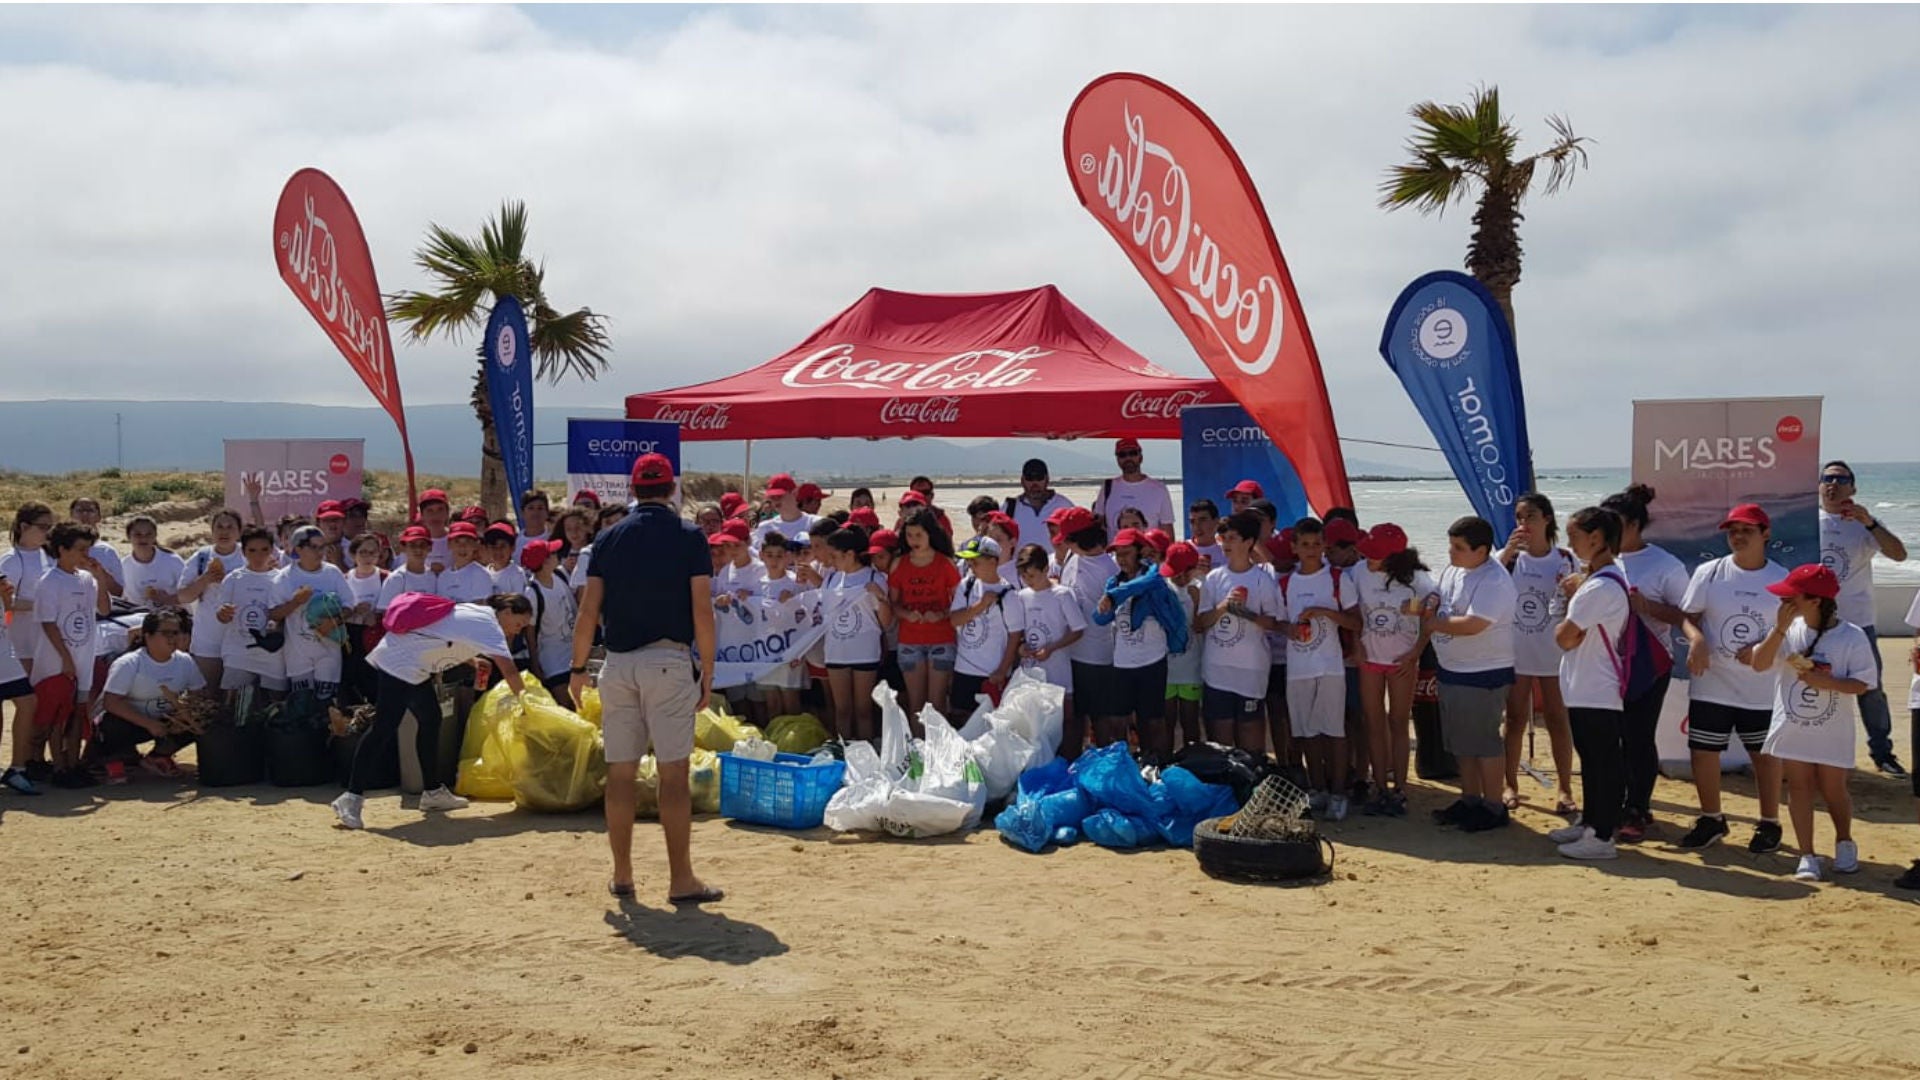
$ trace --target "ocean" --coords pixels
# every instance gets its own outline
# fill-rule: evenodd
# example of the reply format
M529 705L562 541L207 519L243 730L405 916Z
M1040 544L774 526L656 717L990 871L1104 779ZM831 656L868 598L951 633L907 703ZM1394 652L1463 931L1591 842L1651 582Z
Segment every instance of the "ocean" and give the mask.
M1352 484L1357 513L1366 526L1387 520L1401 525L1434 566L1436 552L1444 562L1446 529L1455 519L1473 512L1457 482L1451 479L1356 481ZM1855 464L1861 500L1916 552L1920 554L1920 463L1860 463ZM1561 518L1624 488L1630 477L1627 469L1590 469L1541 473L1539 488L1552 499ZM1018 493L1017 481L993 483L955 483L942 486L936 493L939 503L953 513L978 494L1006 497ZM1881 584L1920 584L1920 558L1897 564L1876 556L1875 581ZM1099 493L1099 483L1062 482L1056 489L1079 505L1089 506ZM1168 480L1178 511L1184 515L1185 497L1178 480ZM1656 499L1652 512L1657 516L1660 508Z

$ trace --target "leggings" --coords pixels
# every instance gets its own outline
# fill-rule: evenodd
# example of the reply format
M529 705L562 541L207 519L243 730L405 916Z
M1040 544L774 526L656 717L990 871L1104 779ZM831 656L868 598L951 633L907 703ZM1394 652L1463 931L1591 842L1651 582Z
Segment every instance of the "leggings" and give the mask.
M356 795L364 794L363 761L370 763L397 752L399 728L406 713L412 711L417 723L416 750L423 777L423 789L429 791L442 786L451 787L458 767L457 754L452 762L440 761L439 738L442 716L437 693L432 678L419 683L409 683L384 672L379 672L374 721L356 749L347 784L347 791Z
M1643 818L1650 817L1650 802L1659 771L1656 729L1672 676L1663 676L1638 700L1624 704L1621 732L1625 780L1624 808L1627 814Z
M1621 817L1625 785L1622 755L1622 711L1575 707L1569 709L1572 732L1582 774L1582 819L1601 840L1611 840Z

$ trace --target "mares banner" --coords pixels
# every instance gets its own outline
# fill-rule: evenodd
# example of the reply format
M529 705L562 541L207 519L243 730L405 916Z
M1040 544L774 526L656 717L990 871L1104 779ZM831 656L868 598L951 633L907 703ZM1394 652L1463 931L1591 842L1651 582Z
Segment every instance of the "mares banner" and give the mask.
M489 398L497 439L501 451L515 517L523 526L521 495L532 488L534 477L533 365L526 322L521 304L515 297L503 296L498 299L488 320L483 346Z
M1719 526L1731 506L1751 502L1764 507L1772 523L1767 555L1787 569L1820 558L1817 484L1819 475L1822 397L1636 401L1634 405L1632 482L1653 487L1656 493L1645 538L1676 556L1690 573L1701 564L1729 553ZM1670 774L1684 774L1688 753L1686 746L1687 695L1684 640L1676 633L1676 665L1657 734L1659 756ZM1745 764L1746 758L1737 739L1722 759L1724 769Z
M1479 282L1465 274L1445 269L1420 276L1402 291L1388 315L1379 349L1433 434L1478 516L1494 524L1498 536L1511 526L1516 497L1533 490L1532 461L1517 354L1510 326L1494 298Z
M1320 510L1354 504L1322 373L1300 302L1262 203L1240 158L1208 117L1171 87L1138 74L1116 73L1100 77L1083 89L1070 108L1062 140L1066 166L1078 199L1120 245L1216 377L1270 435L1294 467L1312 504Z
M609 419L569 418L567 442L568 476L570 494L585 489L594 491L604 505L625 504L631 497L631 475L633 462L644 453L660 453L670 459L677 477L681 470L680 425L670 422Z
M817 590L805 590L783 602L764 597L730 598L723 609L715 611L717 648L713 688L736 687L754 681L790 663L800 662L810 648L826 635L822 593ZM802 686L806 683L803 675L793 685Z
M289 515L313 518L321 502L343 500L362 496L364 440L356 439L224 439L225 505L253 521L250 489L257 484L260 502L259 520L271 523Z
M1280 522L1287 525L1311 512L1305 490L1290 462L1277 450L1273 440L1240 405L1188 406L1181 411L1182 498L1189 502L1201 498L1211 498L1224 514L1230 510L1226 493L1241 480L1253 480L1262 486L1266 498L1275 504ZM1192 538L1190 525L1185 535Z
M341 188L325 173L308 167L295 173L283 188L274 214L275 261L284 282L315 319L397 426L405 459L409 507L415 504L414 467L399 381L388 326L370 252L359 221Z

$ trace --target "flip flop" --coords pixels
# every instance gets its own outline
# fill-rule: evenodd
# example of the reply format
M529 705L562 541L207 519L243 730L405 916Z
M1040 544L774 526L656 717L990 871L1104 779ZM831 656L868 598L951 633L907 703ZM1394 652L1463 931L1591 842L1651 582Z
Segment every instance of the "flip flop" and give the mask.
M1564 799L1557 802L1554 811L1556 815L1565 816L1580 813L1580 807L1577 803L1569 799Z
M696 893L687 894L669 897L669 902L678 905L696 905L719 901L725 898L725 891L719 888L709 886Z
M635 897L635 886L630 882L625 884L609 881L608 888L610 895L623 899L630 899Z
M1521 804L1521 800L1517 792L1504 795L1502 801L1504 807L1510 811L1520 808Z

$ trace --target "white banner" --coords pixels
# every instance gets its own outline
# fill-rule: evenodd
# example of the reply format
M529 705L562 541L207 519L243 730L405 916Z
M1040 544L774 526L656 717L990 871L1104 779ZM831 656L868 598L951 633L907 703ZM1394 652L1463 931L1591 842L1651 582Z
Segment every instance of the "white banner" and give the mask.
M817 590L806 590L782 602L763 597L733 602L725 609L716 611L717 645L713 687L721 688L744 685L786 663L801 659L826 634L822 593Z

